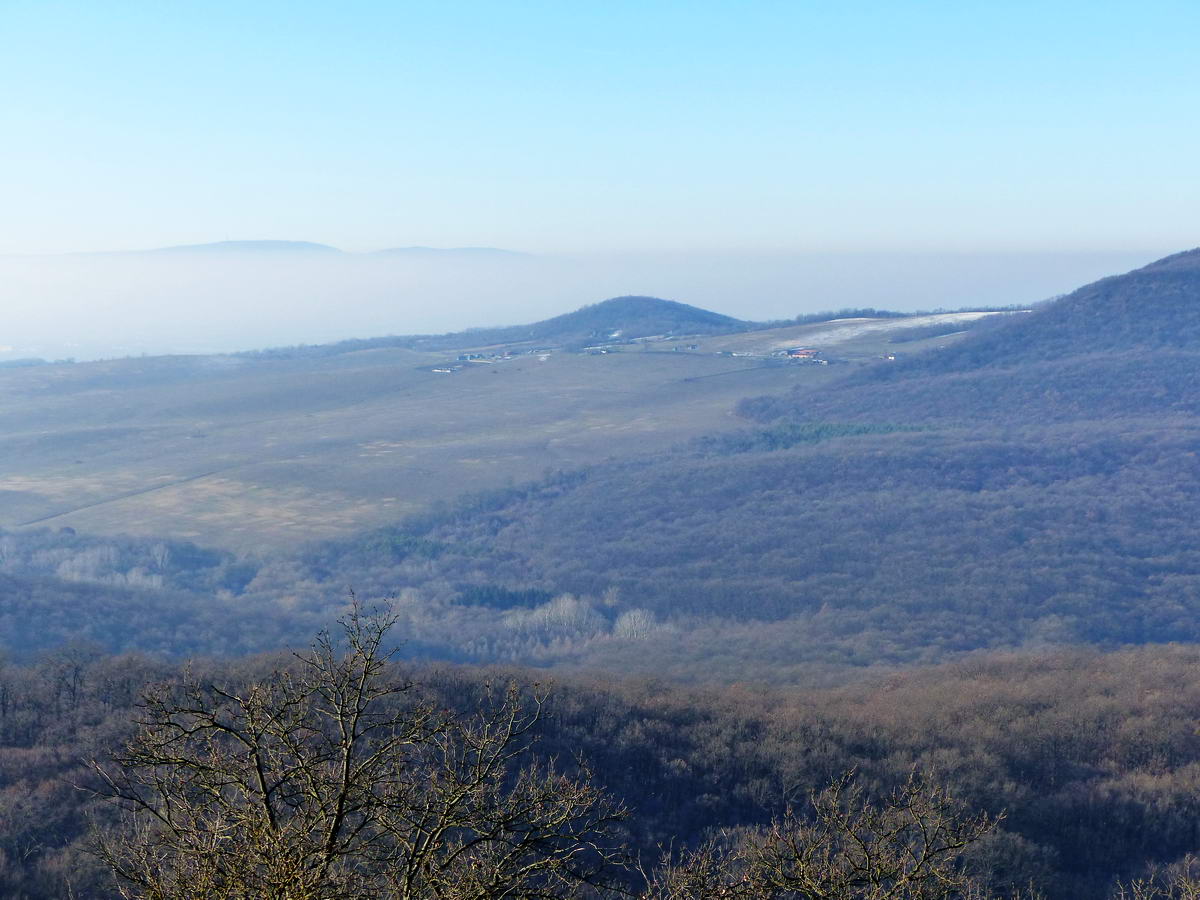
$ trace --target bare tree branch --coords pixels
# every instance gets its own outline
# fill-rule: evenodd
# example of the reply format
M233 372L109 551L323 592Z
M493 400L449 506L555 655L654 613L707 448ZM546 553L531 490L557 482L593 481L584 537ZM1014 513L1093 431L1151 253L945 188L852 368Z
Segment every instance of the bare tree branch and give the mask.
M355 603L342 625L347 652L339 653L329 634L322 634L286 668L261 683L219 686L191 680L150 690L144 697L136 735L109 764L93 763L105 796L127 812L123 831L98 837L97 851L115 874L123 896L140 900L376 898L471 900L599 896L613 889L626 856L613 832L626 811L590 783L590 772L571 778L549 765L528 762L532 731L543 711L544 694L527 697L514 685L492 692L471 717L455 717L417 700L411 683L392 678L386 638L395 620L386 614L365 612Z

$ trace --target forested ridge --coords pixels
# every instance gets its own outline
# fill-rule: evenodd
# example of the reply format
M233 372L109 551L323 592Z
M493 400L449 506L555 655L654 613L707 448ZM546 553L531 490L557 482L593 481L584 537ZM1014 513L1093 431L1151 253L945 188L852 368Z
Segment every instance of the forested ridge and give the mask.
M1195 414L1200 355L1200 250L1190 250L1128 273L1103 279L1033 310L995 319L964 340L948 347L855 372L833 391L797 392L790 397L749 399L740 406L743 413L753 419L857 420L904 413L912 420L969 422L974 427L1018 422L1073 421L1178 413Z
M568 676L553 684L547 716L539 727L538 755L587 761L595 781L631 807L627 839L649 857L668 844L691 846L724 828L763 824L785 806L850 767L873 793L902 782L914 766L934 776L971 808L1004 815L1000 828L972 850L971 863L997 890L1034 882L1048 897L1103 897L1115 882L1200 848L1200 736L1200 657L1193 647L1155 646L1112 654L1080 652L1027 656L987 656L838 689L685 688L657 680L624 680L606 676ZM78 645L45 655L30 666L5 666L0 672L0 891L11 899L74 896L112 897L107 876L87 850L89 817L101 824L111 821L110 808L78 788L90 785L86 760L113 752L132 728L133 706L148 683L179 677L179 668L138 655L111 657ZM409 672L435 705L471 709L495 682L529 683L537 675L521 670L422 667ZM191 676L221 682L262 676L287 660L269 656L222 663L194 662Z

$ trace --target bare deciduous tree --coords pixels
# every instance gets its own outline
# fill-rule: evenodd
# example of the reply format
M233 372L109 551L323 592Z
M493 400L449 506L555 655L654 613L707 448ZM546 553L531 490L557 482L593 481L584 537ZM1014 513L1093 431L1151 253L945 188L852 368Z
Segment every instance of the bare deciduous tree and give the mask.
M1200 857L1189 855L1171 865L1153 869L1144 876L1116 886L1110 896L1115 900L1200 900Z
M766 828L747 831L708 844L661 869L651 880L649 900L906 900L944 900L980 897L983 892L964 872L959 862L964 850L995 827L995 820L983 815L965 815L952 797L915 774L878 804L872 803L850 773L835 780L824 790L811 796L807 816L791 807Z
M604 890L624 857L612 831L626 812L590 783L586 770L576 778L527 759L532 729L541 713L544 694L523 695L514 685L496 692L470 717L457 716L416 700L410 684L391 679L385 640L393 619L355 610L342 622L348 649L340 653L326 634L289 667L266 680L232 688L188 680L156 688L145 696L135 737L110 763L94 765L106 795L127 810L124 830L99 836L97 850L114 872L124 897L163 900L208 898L290 900L377 898L557 898Z

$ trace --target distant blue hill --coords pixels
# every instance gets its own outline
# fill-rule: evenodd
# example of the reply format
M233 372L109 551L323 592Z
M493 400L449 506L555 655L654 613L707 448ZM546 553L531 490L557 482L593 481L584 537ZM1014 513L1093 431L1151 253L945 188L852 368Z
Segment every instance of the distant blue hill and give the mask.
M142 252L181 254L232 253L266 253L341 254L343 251L329 245L304 241L264 240L249 240L247 241L225 241L199 244L164 247Z

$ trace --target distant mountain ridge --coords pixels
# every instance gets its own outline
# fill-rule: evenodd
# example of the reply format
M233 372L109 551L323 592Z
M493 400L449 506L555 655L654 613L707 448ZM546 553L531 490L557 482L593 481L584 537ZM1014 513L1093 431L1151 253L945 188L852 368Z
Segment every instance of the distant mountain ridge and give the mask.
M163 247L144 251L131 251L158 254L210 254L233 253L239 254L256 253L283 254L341 254L345 252L330 245L305 241L269 240L230 240L217 242Z

